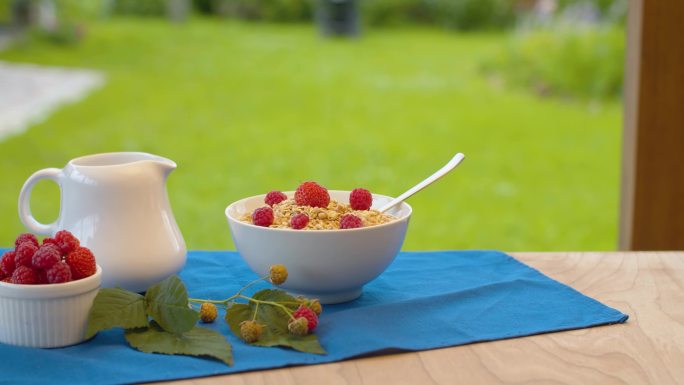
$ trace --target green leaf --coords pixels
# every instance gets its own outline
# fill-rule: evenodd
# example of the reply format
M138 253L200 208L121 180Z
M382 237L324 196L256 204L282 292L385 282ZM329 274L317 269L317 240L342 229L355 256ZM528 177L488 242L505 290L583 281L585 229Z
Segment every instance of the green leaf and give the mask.
M139 294L118 288L107 288L100 290L95 298L89 315L86 338L92 337L99 331L116 327L129 328L147 327L148 323L148 319L145 310L144 297Z
M290 317L280 308L266 304L259 304L256 321L265 326L260 339L252 345L269 347L276 346L289 347L299 351L320 354L327 354L321 346L316 335L296 336L289 333L287 327ZM247 304L235 304L226 311L226 320L231 330L236 336L240 337L240 322L253 319L256 304L251 302ZM252 298L263 301L287 302L286 306L295 310L298 306L295 298L280 290L265 289L256 293Z
M194 327L199 317L199 313L188 306L188 297L186 288L182 281L176 276L172 276L153 286L148 289L145 298L147 312L164 330L178 334L184 333Z
M147 329L140 329L126 330L125 337L129 344L134 348L142 352L149 353L156 353L172 355L178 355L201 356L214 358L232 366L233 360L230 344L226 340L224 336L217 332L209 329L197 326L181 334L171 333L163 330L154 320Z

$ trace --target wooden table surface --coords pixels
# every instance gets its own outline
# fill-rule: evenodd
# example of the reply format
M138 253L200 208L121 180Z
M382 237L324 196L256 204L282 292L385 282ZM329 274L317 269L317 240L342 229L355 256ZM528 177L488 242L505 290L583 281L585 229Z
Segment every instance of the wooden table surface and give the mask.
M358 359L341 362L176 381L174 385L245 384L269 384L278 385L301 384L323 385L346 384L418 385L423 384L633 384L684 384L684 252L617 252L603 253L558 252L554 253L511 253L517 258L553 278L629 315L629 320L624 324L555 333L434 350Z

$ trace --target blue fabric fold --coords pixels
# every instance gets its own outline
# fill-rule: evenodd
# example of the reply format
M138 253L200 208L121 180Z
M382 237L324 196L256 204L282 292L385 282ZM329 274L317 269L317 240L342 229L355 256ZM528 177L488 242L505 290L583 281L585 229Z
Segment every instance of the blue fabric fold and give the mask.
M580 293L501 252L493 251L439 251L434 252L402 252L386 272L365 287L363 295L357 300L344 304L325 306L316 332L328 355L316 355L279 348L262 348L245 345L229 332L221 314L217 322L208 326L224 334L233 346L235 364L232 368L211 359L141 353L127 346L121 330L112 330L99 333L94 339L76 346L56 349L22 348L0 344L1 384L30 384L48 382L55 384L123 384L189 378L254 370L339 361L353 357L392 352L422 350L625 322L628 316ZM180 275L192 297L220 299L227 297L256 277L235 252L193 251L188 254L188 263ZM254 291L268 286L255 286Z

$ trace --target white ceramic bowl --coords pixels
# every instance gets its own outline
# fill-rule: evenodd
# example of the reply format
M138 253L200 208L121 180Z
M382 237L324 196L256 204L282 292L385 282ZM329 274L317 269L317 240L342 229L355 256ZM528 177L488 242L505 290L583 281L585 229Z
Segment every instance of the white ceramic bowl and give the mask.
M102 271L98 264L96 274L80 280L60 284L38 285L19 285L0 282L0 342L19 346L48 348L61 347L79 343L84 340L89 313L94 299L100 287Z
M267 275L271 264L285 264L289 273L288 280L280 287L292 293L318 299L323 303L338 303L352 300L361 295L363 286L378 276L388 267L400 250L403 243L412 209L406 202L396 206L387 213L396 216L397 220L380 225L355 229L335 230L302 230L267 228L253 225L239 220L247 212L264 205L264 194L240 200L229 205L225 210L233 240L239 253L254 272L261 276ZM341 202L348 202L349 191L329 191L331 198ZM373 208L377 208L393 199L382 195L373 194ZM293 197L293 192L286 192L287 197Z

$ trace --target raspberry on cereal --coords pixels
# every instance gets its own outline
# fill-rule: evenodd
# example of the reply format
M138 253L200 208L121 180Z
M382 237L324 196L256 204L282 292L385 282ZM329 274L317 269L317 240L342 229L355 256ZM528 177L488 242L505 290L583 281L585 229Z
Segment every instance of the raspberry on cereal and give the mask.
M261 207L254 210L252 216L252 220L254 225L265 227L268 227L273 224L274 219L274 215L273 210L269 207Z
M302 213L298 213L298 214L293 215L290 220L290 227L297 230L302 229L306 227L309 221L309 216L306 214Z
M346 214L341 217L340 222L340 229L350 229L363 227L363 223L361 219L358 217L352 214Z
M326 188L312 181L307 181L300 184L295 193L295 200L297 205L317 207L326 208L330 202L330 196Z
M283 193L280 191L275 190L268 193L265 198L265 203L270 206L272 206L286 200L287 196Z
M369 190L361 188L356 188L350 193L349 200L350 207L354 210L369 210L372 205L372 195Z

